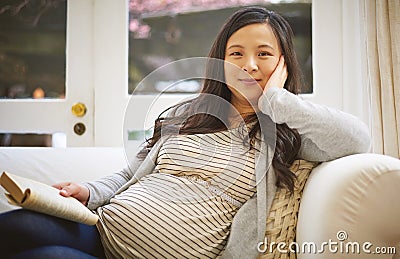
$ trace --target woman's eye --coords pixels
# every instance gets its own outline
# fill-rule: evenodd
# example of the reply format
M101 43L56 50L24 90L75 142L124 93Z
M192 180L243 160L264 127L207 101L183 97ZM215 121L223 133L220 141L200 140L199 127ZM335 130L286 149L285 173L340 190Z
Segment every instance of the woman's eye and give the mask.
M241 56L241 53L239 52L233 52L229 55L234 56Z
M260 51L259 56L264 56L262 57L269 56L273 56L268 52L261 52Z

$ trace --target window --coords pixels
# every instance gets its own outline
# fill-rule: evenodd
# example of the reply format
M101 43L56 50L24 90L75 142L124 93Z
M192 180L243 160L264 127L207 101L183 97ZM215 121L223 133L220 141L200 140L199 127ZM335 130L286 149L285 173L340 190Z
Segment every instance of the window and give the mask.
M37 0L25 1L18 1L9 0L0 2L0 98L8 98L12 99L19 98L65 98L65 66L66 60L65 56L66 36L66 19L67 1L41 1Z
M174 93L194 93L200 91L200 81L188 80L166 88L171 84L169 75L165 75L165 81L153 82L135 90L137 86L148 74L160 67L174 61L186 58L197 57L207 57L209 50L216 35L226 19L234 12L244 6L255 5L262 6L279 13L285 17L291 25L295 35L295 46L297 55L304 74L306 87L302 89L302 93L313 93L312 83L311 8L311 1L268 1L252 0L230 1L208 0L193 0L181 1L177 0L167 1L148 1L130 0L129 45L129 93L142 94L156 94L161 92ZM187 69L194 69L189 67L182 67L180 73L185 74Z
M66 90L65 84L66 44L66 24L67 2L56 0L41 1L37 0L25 1L15 1L7 0L0 3L0 99L6 100L15 99L64 99ZM0 133L0 146L55 146L56 134L38 133L29 133L4 132ZM2 113L8 113L15 121L25 119L13 109L3 109Z

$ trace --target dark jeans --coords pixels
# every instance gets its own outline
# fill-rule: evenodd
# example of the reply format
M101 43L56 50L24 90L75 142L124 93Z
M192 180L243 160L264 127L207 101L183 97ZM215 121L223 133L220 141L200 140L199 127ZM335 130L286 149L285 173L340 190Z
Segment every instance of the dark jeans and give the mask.
M1 257L4 258L97 258L105 258L103 248L100 239L99 233L96 227L78 223L35 212L23 209L19 209L0 214L0 233L1 237L0 248Z

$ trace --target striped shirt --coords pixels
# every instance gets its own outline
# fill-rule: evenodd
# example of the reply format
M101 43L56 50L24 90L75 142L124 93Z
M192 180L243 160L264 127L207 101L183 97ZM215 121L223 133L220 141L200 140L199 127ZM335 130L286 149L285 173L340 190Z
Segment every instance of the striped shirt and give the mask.
M111 258L214 258L221 254L226 244L233 218L239 207L255 194L254 158L254 150L245 145L240 128L206 134L181 135L170 137L161 147L157 160L156 171L152 174L145 176L137 183L132 185L125 191L111 199L110 203L97 210L100 220L98 225L107 256Z

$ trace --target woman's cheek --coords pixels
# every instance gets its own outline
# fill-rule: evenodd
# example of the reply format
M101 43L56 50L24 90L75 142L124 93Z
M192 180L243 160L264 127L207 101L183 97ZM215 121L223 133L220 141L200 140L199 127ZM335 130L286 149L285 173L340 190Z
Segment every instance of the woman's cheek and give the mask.
M235 84L235 80L237 75L239 71L239 68L231 63L229 63L225 62L224 64L225 82L228 85L233 85Z
M271 58L270 60L266 61L263 65L264 69L263 70L264 79L261 86L264 91L264 89L267 83L274 71L278 63L279 59L275 58Z
M271 72L267 73L265 77L265 81L264 79L261 86L264 91L266 85L272 74L272 70Z

